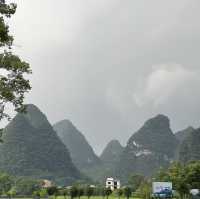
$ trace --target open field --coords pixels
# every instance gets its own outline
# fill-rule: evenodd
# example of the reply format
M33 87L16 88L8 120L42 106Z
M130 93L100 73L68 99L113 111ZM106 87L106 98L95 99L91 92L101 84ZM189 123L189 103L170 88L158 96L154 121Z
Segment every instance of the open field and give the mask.
M105 197L99 196L91 196L90 199L106 199L106 195ZM107 198L110 199L119 199L117 196L111 195ZM79 199L88 199L88 197L84 196L83 196ZM62 196L58 196L57 199L64 199L64 197ZM139 199L141 198L131 197L128 199ZM125 199L127 198L123 196L121 197L119 198L121 199ZM66 199L70 199L69 195L68 197L67 195Z
M91 196L90 199L106 199L106 197L103 198L102 196ZM29 197L19 198L15 197L17 198L11 198L14 199L32 199L35 197ZM118 197L112 195L107 198L109 199L118 199ZM57 196L56 199L65 199L63 196ZM88 199L88 197L84 196L83 196L79 199ZM53 196L49 197L49 199L55 199L55 198L56 197ZM141 199L139 198L131 197L128 199ZM68 196L67 195L66 199L70 199L72 198ZM120 199L127 199L124 197L120 197ZM77 199L79 198L75 198L73 199Z

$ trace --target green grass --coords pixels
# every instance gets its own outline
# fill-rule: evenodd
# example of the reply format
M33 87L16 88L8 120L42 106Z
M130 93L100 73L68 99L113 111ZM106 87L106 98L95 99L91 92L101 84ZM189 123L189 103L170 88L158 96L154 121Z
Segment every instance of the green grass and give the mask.
M102 196L91 196L90 199L103 199L104 198ZM119 199L117 198L119 197L115 196L112 195L107 198L109 199ZM84 196L83 196L79 199L88 199L88 197ZM64 197L62 196L58 196L57 199L64 199ZM139 198L131 197L128 199L141 199ZM127 199L123 196L121 197L119 198L121 199ZM69 195L68 197L67 195L66 199L70 199ZM106 198L105 196L104 199L106 199ZM78 199L77 197L76 199Z
M102 196L91 196L90 199L103 199L104 198ZM118 197L112 195L107 198L109 199L118 199ZM11 198L14 199L33 199L33 197L28 197L30 198L26 197L28 198ZM66 199L62 196L57 196L57 199ZM83 196L79 199L88 199L88 197L84 196ZM139 198L131 197L128 199L141 199ZM54 198L56 197L53 196L49 197L49 199L56 199ZM122 196L122 197L119 198L121 199L126 199L126 198ZM67 199L71 199L68 195L66 198ZM79 198L75 198L73 199L77 199ZM106 199L106 198L105 196L104 199Z

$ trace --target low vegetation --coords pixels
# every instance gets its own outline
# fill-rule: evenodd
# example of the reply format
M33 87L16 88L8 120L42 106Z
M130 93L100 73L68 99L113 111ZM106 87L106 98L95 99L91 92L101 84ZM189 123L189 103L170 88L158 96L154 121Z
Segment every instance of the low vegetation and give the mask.
M152 179L144 177L140 175L131 175L127 184L120 189L113 191L109 188L105 188L105 186L101 185L90 185L81 183L77 183L72 186L66 187L60 187L54 186L47 188L42 188L42 181L34 179L26 178L17 178L9 175L5 173L0 173L0 192L1 196L6 196L10 198L16 197L37 198L41 198L68 199L72 199L76 198L81 199L100 198L107 199L114 198L118 199L127 198L125 199L134 198L142 198L147 199L151 198L151 189L153 181L165 181L173 183L173 189L177 191L174 197L182 199L183 198L190 198L190 189L200 189L200 161L195 161L197 162L192 162L186 165L183 165L179 163L175 163L170 166L168 170L161 169Z

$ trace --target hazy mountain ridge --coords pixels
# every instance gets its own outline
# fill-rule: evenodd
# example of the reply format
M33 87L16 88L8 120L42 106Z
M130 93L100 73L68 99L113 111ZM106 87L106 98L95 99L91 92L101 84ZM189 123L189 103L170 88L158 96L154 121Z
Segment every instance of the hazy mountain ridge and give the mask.
M175 160L179 160L184 163L194 160L200 160L200 129L195 130L192 126L173 134L170 126L170 122L169 118L163 115L159 115L146 121L143 126L128 139L127 145L123 147L118 140L112 140L108 143L99 157L97 156L85 137L69 120L63 120L57 123L52 127L47 118L35 105L28 105L27 114L17 114L5 129L3 138L4 143L0 145L0 170L6 171L12 175L29 176L55 180L61 184L69 184L75 181L83 178L76 167L80 169L85 174L95 181L99 181L104 182L105 178L111 176L115 176L120 178L124 183L128 176L134 173L150 176L161 167L168 167L171 162Z
M124 148L121 145L118 140L111 140L106 146L101 155L100 154L101 163L84 171L85 175L86 174L92 179L99 182L104 183L107 177L111 176L115 176L115 169L119 162L120 156L123 151Z
M77 167L81 170L90 169L90 168L95 166L101 164L101 161L98 156L94 153L93 149L89 144L84 135L73 125L71 121L67 120L63 120L53 125L54 130L58 133L57 134L68 149L70 152L72 159L72 160Z
M0 169L9 173L13 175L20 176L30 176L38 178L49 179L54 180L60 184L69 184L81 178L81 174L72 163L70 155L65 145L60 141L52 127L48 121L46 117L36 106L32 105L28 105L26 114L17 114L15 118L11 121L7 127L5 128L3 137L4 143L0 145Z
M122 153L124 149L124 148L120 143L118 140L111 140L106 146L103 151L101 155L100 154L100 159L105 163L115 164L118 163L119 160Z
M176 138L181 142L188 136L190 136L188 135L196 129L190 126L188 127L187 128L177 132L178 133L175 133Z
M169 118L163 115L159 115L149 120L144 123L144 124L137 132L132 135L128 141L125 149L121 156L119 165L116 171L120 177L125 177L132 173L137 173L149 176L153 174L155 171L161 167L165 167L169 165L169 163L173 160L175 151L178 144L179 143L172 131L170 125Z
M150 152L153 152L162 154L167 155L171 159L174 155L174 151L178 143L178 142L170 127L170 123L169 118L163 115L159 115L145 122L141 129L134 134L133 134L129 140L127 145L128 147L137 150L135 151L140 151L140 149L145 150L145 149Z
M200 128L197 129L191 132L190 133L182 142L179 148L179 158L178 156L179 161L183 163L187 163L191 161L200 160Z

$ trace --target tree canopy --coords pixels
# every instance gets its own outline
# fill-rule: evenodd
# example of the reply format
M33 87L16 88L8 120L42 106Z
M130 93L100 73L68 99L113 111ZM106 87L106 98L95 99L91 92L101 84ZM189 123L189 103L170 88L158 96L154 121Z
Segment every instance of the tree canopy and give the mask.
M169 181L173 183L173 189L177 190L182 198L184 196L189 194L189 190L192 189L200 189L200 161L195 161L197 162L191 162L185 165L180 164L180 163L173 163L167 171L161 170L156 177L156 180L163 181Z
M23 61L16 55L12 54L12 47L14 38L10 34L9 30L9 26L6 22L6 19L11 17L16 11L17 5L14 3L7 3L6 0L0 0L0 121L5 118L10 119L10 115L9 115L7 110L7 106L13 106L15 111L21 112L25 110L25 106L23 104L24 98L24 94L30 90L31 88L29 80L25 78L25 75L31 73L31 70L29 64Z

